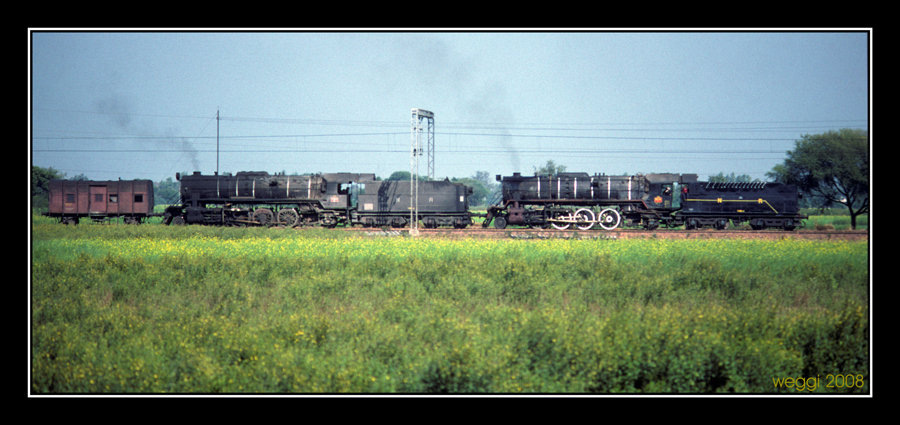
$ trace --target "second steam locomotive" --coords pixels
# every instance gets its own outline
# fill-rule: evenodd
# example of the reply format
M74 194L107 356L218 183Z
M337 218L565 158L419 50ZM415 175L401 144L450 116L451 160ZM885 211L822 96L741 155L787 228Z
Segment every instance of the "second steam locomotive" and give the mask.
M684 226L688 230L704 227L725 229L730 221L736 226L747 222L754 231L769 228L793 230L807 217L799 214L798 204L799 192L795 186L776 183L753 182L743 183L697 182L697 174L655 174L624 176L590 175L586 173L561 173L555 176L524 176L516 172L511 176L496 176L501 183L502 199L498 205L489 207L483 227L505 228L509 224L562 229L573 227L586 231L596 225L606 230L612 230L622 225L637 226L652 230L662 225L668 227Z

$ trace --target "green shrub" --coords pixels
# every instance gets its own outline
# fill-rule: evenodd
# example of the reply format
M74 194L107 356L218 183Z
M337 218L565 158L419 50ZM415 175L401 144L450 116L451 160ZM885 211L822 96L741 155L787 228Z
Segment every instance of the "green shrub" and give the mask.
M497 240L350 236L338 231L145 226L68 226L36 223L33 230L31 281L32 391L39 394L84 393L646 393L793 393L797 390L774 386L773 379L849 374L862 376L863 387L815 388L817 393L868 391L868 255L866 243L736 240Z

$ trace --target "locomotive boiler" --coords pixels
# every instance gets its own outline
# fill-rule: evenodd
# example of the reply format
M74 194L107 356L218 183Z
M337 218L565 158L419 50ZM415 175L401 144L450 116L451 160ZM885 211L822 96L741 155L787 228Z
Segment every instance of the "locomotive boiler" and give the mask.
M180 184L182 204L166 208L163 222L167 224L272 225L277 223L287 226L307 224L318 224L332 226L349 221L349 202L352 190L361 181L374 180L374 174L343 173L307 175L271 175L266 172L239 172L234 175L204 175L196 171L190 175L175 175Z
M585 231L597 225L606 230L616 229L624 220L639 221L656 217L648 212L644 202L650 189L650 181L643 176L616 176L578 172L574 173L560 173L554 176L522 176L519 172L505 177L498 175L497 180L501 182L502 199L499 205L489 208L483 226L488 227L491 223L498 228L505 228L507 224L533 226L548 228L552 227L563 230L573 226Z

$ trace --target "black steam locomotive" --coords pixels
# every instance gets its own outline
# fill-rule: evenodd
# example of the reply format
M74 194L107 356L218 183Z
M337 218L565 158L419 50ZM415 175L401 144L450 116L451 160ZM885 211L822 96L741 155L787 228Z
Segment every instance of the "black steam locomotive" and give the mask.
M266 172L239 172L234 175L206 175L196 172L191 175L175 175L180 182L182 204L168 207L165 211L163 222L167 224L183 224L293 226L316 225L331 227L342 225L385 226L404 227L410 222L411 191L409 181L378 181L373 174L347 173L329 173L305 175L271 175ZM471 189L463 185L446 180L418 182L418 217L426 227L451 226L462 229L472 223L467 202Z
M502 199L498 205L489 207L483 227L505 228L508 224L563 229L573 226L586 231L596 225L606 230L613 230L621 225L638 226L652 230L660 226L673 227L684 225L687 230L708 227L723 229L731 222L737 225L747 222L753 229L778 228L793 231L806 217L798 213L798 192L795 186L773 183L730 183L698 182L696 174L655 174L624 176L590 175L586 173L561 173L555 176L524 176L515 172L513 176L496 176L501 183Z

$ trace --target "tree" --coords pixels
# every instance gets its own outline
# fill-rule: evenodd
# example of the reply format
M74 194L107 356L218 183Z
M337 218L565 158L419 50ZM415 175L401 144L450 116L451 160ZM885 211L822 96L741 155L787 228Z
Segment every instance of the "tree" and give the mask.
M472 178L479 181L486 187L491 187L492 185L496 185L496 181L492 177L489 172L485 171L476 171L476 174Z
M405 180L410 180L412 174L408 171L395 171L386 179L386 181Z
M817 135L805 135L795 143L795 150L787 152L788 157L783 164L777 165L766 175L779 182L794 184L804 193L822 199L826 206L837 204L844 205L849 211L852 229L856 229L856 217L869 211L869 162L868 135L866 131L851 129L843 129Z
M501 186L489 172L485 171L476 171L474 179L482 183L487 190L484 201L484 205L488 205L500 199Z
M743 175L736 175L732 171L729 175L725 175L722 171L717 175L713 176L709 176L709 182L726 183L745 183L758 181L758 179L754 179L750 176L745 174Z
M544 176L548 175L551 176L555 176L560 173L565 172L567 166L560 165L556 165L553 160L548 160L544 166L540 168L533 167L536 175L540 175Z
M166 180L158 182L155 185L154 192L155 202L160 205L175 204L180 201L180 186L178 182L173 181L171 177L167 177Z
M46 208L49 204L49 184L50 180L63 178L64 174L59 171L52 168L46 168L35 166L31 166L31 197L32 207L41 208Z
M395 181L400 180L409 181L411 178L411 173L408 171L394 171L385 181ZM418 181L427 181L428 177L420 174L418 177Z
M487 171L477 171L475 176L463 178L452 178L451 181L455 183L460 183L472 188L473 193L468 198L470 206L486 206L494 200L499 189L499 184L491 180Z

